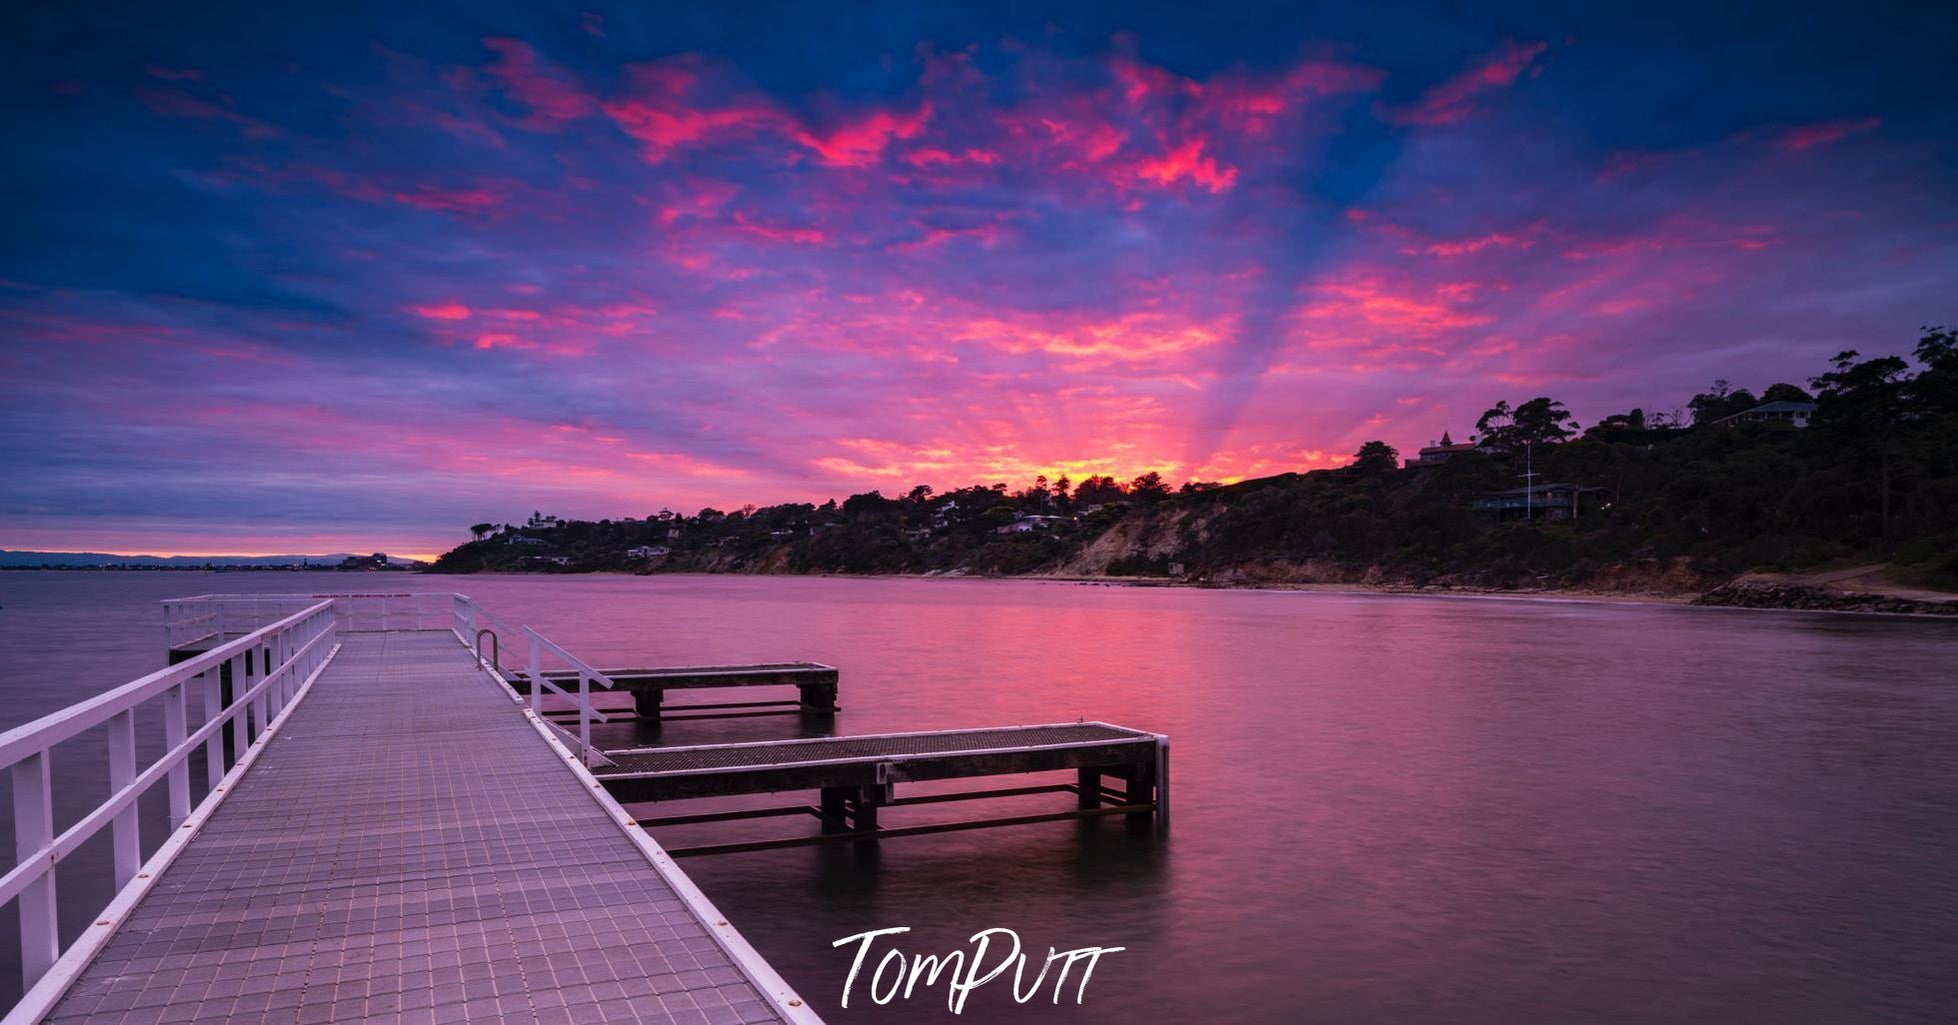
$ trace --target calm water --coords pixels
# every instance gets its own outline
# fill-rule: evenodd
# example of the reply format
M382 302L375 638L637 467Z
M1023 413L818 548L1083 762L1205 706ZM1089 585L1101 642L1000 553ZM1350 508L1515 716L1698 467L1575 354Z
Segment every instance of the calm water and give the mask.
M834 1022L1858 1022L1958 1020L1958 623L1571 603L1140 589L1020 582L725 578L402 578L261 575L0 573L0 726L11 726L159 665L159 597L216 590L460 589L601 664L818 659L843 669L841 733L1102 719L1174 736L1175 830L1163 840L1112 822L1050 824L889 841L873 863L845 849L813 848L692 860L685 867L769 960ZM832 940L890 926L911 926L903 950L946 953L983 927L1007 926L1035 947L1126 946L1101 960L1081 1006L1013 1003L1005 978L976 992L960 1019L945 1012L941 988L877 1009L858 987L846 1012L835 1006L850 959ZM758 740L798 735L804 727L787 717L667 725L664 741ZM1065 794L990 805L935 805L886 813L887 824L1065 807ZM750 839L811 829L808 820L772 819L663 832L669 842ZM81 751L56 766L65 779L101 770Z

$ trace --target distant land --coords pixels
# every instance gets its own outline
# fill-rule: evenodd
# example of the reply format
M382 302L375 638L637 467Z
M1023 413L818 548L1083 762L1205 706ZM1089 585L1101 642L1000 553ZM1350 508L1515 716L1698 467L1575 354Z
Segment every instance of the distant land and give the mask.
M218 556L179 555L173 556L138 555L86 552L53 552L0 549L0 569L81 568L201 569L209 567L244 569L301 569L336 570L346 568L349 560L362 564L359 569L380 569L372 561L372 555L354 555L343 553L318 555ZM411 560L388 558L387 563L390 569L410 569L416 564Z
M435 560L434 572L670 572L899 574L1111 578L1217 586L1345 586L1400 590L1559 591L1690 599L1719 604L1860 611L1958 613L1949 593L1958 590L1958 332L1930 328L1910 359L1842 353L1804 387L1776 382L1757 394L1719 381L1674 413L1630 409L1581 428L1554 398L1495 404L1457 444L1444 435L1408 459L1379 440L1362 444L1348 467L1219 484L1192 481L1175 488L1152 472L1125 483L1100 474L1078 482L1040 479L1020 491L998 482L941 491L922 485L892 497L873 491L829 501L579 522L536 513L524 524L475 523L469 540Z

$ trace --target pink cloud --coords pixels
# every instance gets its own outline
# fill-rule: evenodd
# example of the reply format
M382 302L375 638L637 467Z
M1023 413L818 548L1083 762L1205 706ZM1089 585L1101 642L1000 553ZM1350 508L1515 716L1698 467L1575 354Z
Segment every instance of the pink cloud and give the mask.
M1871 117L1865 119L1829 121L1790 128L1781 133L1776 140L1776 145L1786 152L1798 152L1818 147L1831 145L1851 136L1875 131L1882 123L1880 118Z
M661 164L679 149L783 124L783 116L766 101L737 97L719 105L703 102L694 96L701 77L694 61L677 59L633 67L630 73L632 87L628 95L602 103L600 108L641 145L643 157L648 163Z
M439 304L409 307L411 311L425 318L446 321L458 321L468 319L471 315L471 308L458 302L451 301Z
M536 130L553 130L565 122L583 117L593 112L594 104L579 88L555 69L544 66L531 47L515 39L491 37L483 39L483 45L498 54L498 58L482 70L497 81L506 93L530 109L530 115L522 122L524 127Z
M925 250L959 240L969 240L984 248L993 248L1008 236L1008 230L1003 223L987 223L966 227L949 227L926 224L917 224L918 238L892 244L888 248L895 252Z
M838 127L826 134L803 130L793 133L795 141L816 152L822 163L833 167L866 167L881 160L885 150L893 140L912 140L923 131L933 112L931 103L923 103L916 112L907 115L878 111Z
M1496 319L1490 314L1469 308L1468 294L1451 284L1422 285L1418 282L1390 282L1385 275L1360 271L1313 288L1311 297L1296 313L1313 346L1374 345L1375 334L1425 338L1452 331L1489 325Z
M1135 168L1136 177L1162 185L1172 185L1185 179L1214 194L1229 190L1237 179L1237 168L1222 165L1213 157L1206 154L1206 139L1194 137L1163 156L1139 162Z
M400 203L426 211L467 216L485 216L497 210L507 197L499 191L484 187L455 189L423 184L405 190L394 192L391 198Z
M1386 120L1401 125L1444 125L1460 122L1475 112L1477 100L1487 93L1511 86L1548 49L1544 42L1521 43L1509 42L1502 50L1481 59L1459 74L1429 89L1411 106L1382 112Z
M742 232L771 242L796 244L819 245L828 241L828 235L819 228L804 226L791 226L756 222L745 213L737 211L734 215L733 222Z
M1523 232L1506 232L1498 231L1467 239L1435 242L1419 248L1409 248L1402 251L1409 254L1422 253L1443 258L1451 258L1476 254L1492 248L1506 248L1527 249L1534 245L1533 233L1538 229L1533 228Z
M731 183L708 180L690 180L681 185L682 193L662 206L657 215L660 224L670 226L683 219L703 219L715 217L739 192L739 187Z
M230 123L240 126L241 133L249 138L260 139L271 138L281 134L276 126L239 112L231 107L228 100L221 104L197 98L178 88L143 89L137 93L137 99L154 112L164 116Z
M914 166L922 168L937 166L965 165L995 166L1002 160L999 154L990 150L977 148L967 148L959 152L953 152L942 148L927 147L912 150L904 155L903 159Z

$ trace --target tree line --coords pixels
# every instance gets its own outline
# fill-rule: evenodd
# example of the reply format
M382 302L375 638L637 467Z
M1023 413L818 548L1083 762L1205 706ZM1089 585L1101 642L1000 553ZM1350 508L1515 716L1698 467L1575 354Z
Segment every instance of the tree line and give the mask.
M1774 382L1757 393L1721 380L1672 411L1626 410L1581 427L1563 402L1544 396L1492 405L1476 424L1476 447L1439 466L1406 468L1385 441L1367 441L1343 469L1284 474L1226 485L1194 481L1175 486L1153 471L1124 482L1107 475L1037 480L1017 491L1000 482L938 491L924 484L892 497L873 490L820 504L792 503L681 515L665 509L641 519L565 523L540 514L524 525L476 524L475 539L444 556L437 569L525 568L541 554L564 560L551 569L673 569L802 572L1058 572L1163 573L1171 568L1221 581L1267 573L1503 586L1599 583L1655 575L1708 580L1753 568L1795 568L1859 558L1892 561L1917 580L1958 582L1958 332L1927 328L1908 357L1840 352L1802 386ZM1540 480L1605 486L1615 497L1608 511L1569 523L1499 524L1473 510L1476 495L1517 486L1525 448ZM1810 427L1728 421L1760 402L1783 400L1815 403ZM1119 525L1148 551L1095 543ZM623 554L638 545L669 549L652 567ZM1098 552L1124 552L1104 565Z

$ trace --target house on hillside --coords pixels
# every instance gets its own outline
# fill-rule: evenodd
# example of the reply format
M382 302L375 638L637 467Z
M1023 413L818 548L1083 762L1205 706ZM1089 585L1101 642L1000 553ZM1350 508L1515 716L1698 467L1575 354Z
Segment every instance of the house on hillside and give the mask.
M1779 400L1761 404L1744 411L1713 421L1717 425L1730 425L1740 423L1786 423L1798 428L1806 428L1818 407L1814 402Z
M1454 443L1445 430L1440 440L1420 449L1415 458L1404 460L1404 467L1422 467L1438 465L1446 462L1454 456L1462 453L1477 451L1477 445L1473 443Z
M1615 496L1609 488L1572 484L1548 483L1496 492L1485 493L1474 500L1473 506L1476 511L1493 514L1499 521L1530 519L1565 520L1578 518L1581 512L1607 509Z
M1063 523L1069 522L1069 518L1055 515L1018 514L1013 522L995 528L995 532L1001 534L1026 533L1044 529L1052 529Z
M670 554L671 549L665 546L645 545L628 549L626 553L629 558L642 559L648 559L662 557Z

